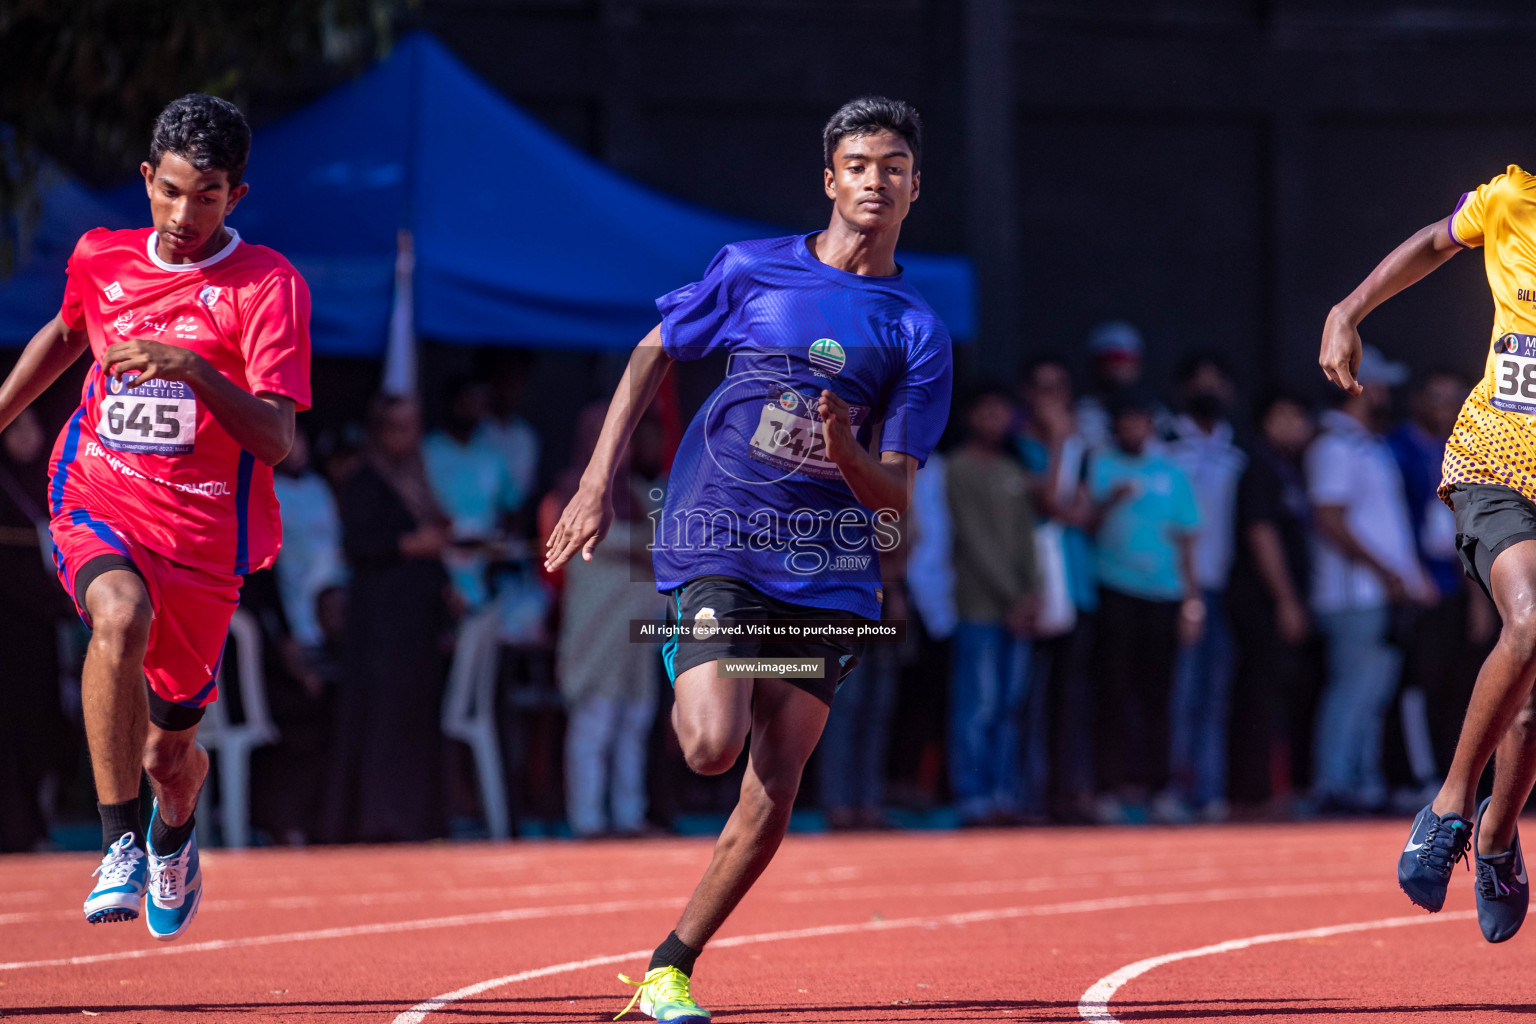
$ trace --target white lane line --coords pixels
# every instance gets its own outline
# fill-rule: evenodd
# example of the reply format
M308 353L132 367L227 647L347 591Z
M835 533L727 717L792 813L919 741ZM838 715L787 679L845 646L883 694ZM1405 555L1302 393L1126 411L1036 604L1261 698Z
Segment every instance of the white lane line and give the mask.
M1276 881L1277 872L1257 869L1232 870L1188 869L1145 875L1089 873L912 885L842 885L817 888L813 885L835 881L830 871L804 881L808 887L781 889L769 887L754 897L792 903L823 903L830 900L852 900L984 896L1048 892L1054 890L1088 890L1206 884L1237 884L1262 878ZM313 910L344 906L398 906L420 902L496 904L552 896L578 897L601 894L612 896L653 889L649 882L615 879L608 882L576 882L495 887L474 887L350 893L204 899L201 915L258 910ZM0 926L48 921L73 921L79 916L74 890L70 890L67 909L52 899L50 909L0 913ZM1317 880L1320 873L1309 866L1294 876ZM1358 869L1331 871L1341 877L1359 878ZM1292 880L1279 874L1279 881Z
M639 909L651 909L680 906L686 902L683 897L662 899L635 900L561 906L525 908L423 919L331 928L145 948L74 957L0 963L0 972L43 967L70 966L296 942L337 939L544 918L611 913Z
M1258 945L1325 937L1340 934L1419 925L1440 921L1463 920L1475 917L1474 910L1432 915L1422 914L1315 928L1283 933L1273 933L1226 941L1197 948L1144 959L1126 966L1100 979L1083 994L1078 1003L1079 1014L1084 1020L1118 1024L1118 1020L1109 1010L1109 1003L1118 990L1130 981L1158 967L1175 962L1245 949Z
M1346 884L1215 889L1175 893L1149 894L991 909L944 915L877 920L735 936L712 941L709 948L716 949L787 940L915 928L935 929L942 927L1029 917L1066 915L1146 907L1311 895L1335 895L1386 891L1389 887L1379 884L1355 882ZM492 989L529 980L645 957L652 951L648 949L635 952L607 955L546 966L484 981L424 1001L397 1015L392 1024L421 1024L427 1015L448 1005Z

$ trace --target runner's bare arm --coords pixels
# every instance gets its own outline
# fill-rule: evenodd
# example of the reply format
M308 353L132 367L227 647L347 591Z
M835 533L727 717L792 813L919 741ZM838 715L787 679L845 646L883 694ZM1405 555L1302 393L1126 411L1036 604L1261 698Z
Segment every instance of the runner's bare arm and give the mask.
M269 393L253 395L221 374L203 357L188 349L140 339L117 342L106 350L103 357L106 371L119 380L126 373L138 373L131 386L138 386L154 379L187 382L212 415L237 443L267 465L274 465L283 459L291 448L295 429L296 403L288 397Z
M903 515L910 502L918 464L914 457L903 452L886 451L877 457L857 443L852 427L848 403L830 390L823 390L818 400L818 412L823 422L828 458L837 465L845 481L861 504L876 512L888 509Z
M1325 322L1319 362L1329 380L1350 394L1359 394L1363 388L1354 380L1361 356L1361 341L1357 327L1367 314L1387 299L1423 278L1452 257L1460 248L1450 233L1450 218L1444 218L1417 231L1387 255L1350 295L1331 309Z
M546 571L556 570L580 550L584 560L590 561L594 549L606 534L613 518L612 485L623 453L637 424L649 406L673 360L662 348L660 325L650 331L634 350L610 404L594 453L581 479L577 493L566 506L546 543Z
M68 328L60 316L56 316L37 332L26 346L13 369L0 386L0 432L8 427L15 418L52 384L89 346L88 336L84 330L75 331Z

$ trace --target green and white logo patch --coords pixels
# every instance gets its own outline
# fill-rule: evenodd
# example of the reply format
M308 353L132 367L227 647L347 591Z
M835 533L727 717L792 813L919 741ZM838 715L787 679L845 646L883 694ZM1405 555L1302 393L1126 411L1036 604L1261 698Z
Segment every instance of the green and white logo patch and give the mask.
M809 349L808 358L813 367L834 375L840 372L846 364L846 356L843 348L835 339L823 338L814 342Z

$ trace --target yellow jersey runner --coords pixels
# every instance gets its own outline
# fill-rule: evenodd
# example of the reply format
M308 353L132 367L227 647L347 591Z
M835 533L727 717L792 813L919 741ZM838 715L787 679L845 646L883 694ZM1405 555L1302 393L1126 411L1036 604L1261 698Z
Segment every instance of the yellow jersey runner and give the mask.
M1452 240L1464 248L1483 247L1485 269L1496 310L1484 376L1465 401L1445 451L1440 497L1448 502L1448 490L1457 485L1500 485L1512 488L1536 504L1536 177L1513 164L1504 173L1462 196L1448 224Z

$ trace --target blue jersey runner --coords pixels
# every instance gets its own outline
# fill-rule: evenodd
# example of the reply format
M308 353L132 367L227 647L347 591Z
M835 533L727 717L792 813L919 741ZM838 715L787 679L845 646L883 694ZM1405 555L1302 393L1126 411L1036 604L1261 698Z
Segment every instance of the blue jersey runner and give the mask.
M880 554L895 547L894 516L863 508L827 455L817 402L824 388L848 402L857 439L866 446L878 435L877 452L904 452L923 465L948 421L952 378L951 342L944 324L902 274L880 278L845 272L820 262L808 248L809 235L735 243L720 251L701 280L658 298L664 351L677 360L695 360L720 351L728 355L726 376L690 422L671 471L663 509L652 518L651 542L658 589L668 590L705 574L738 577L783 602L880 617Z

